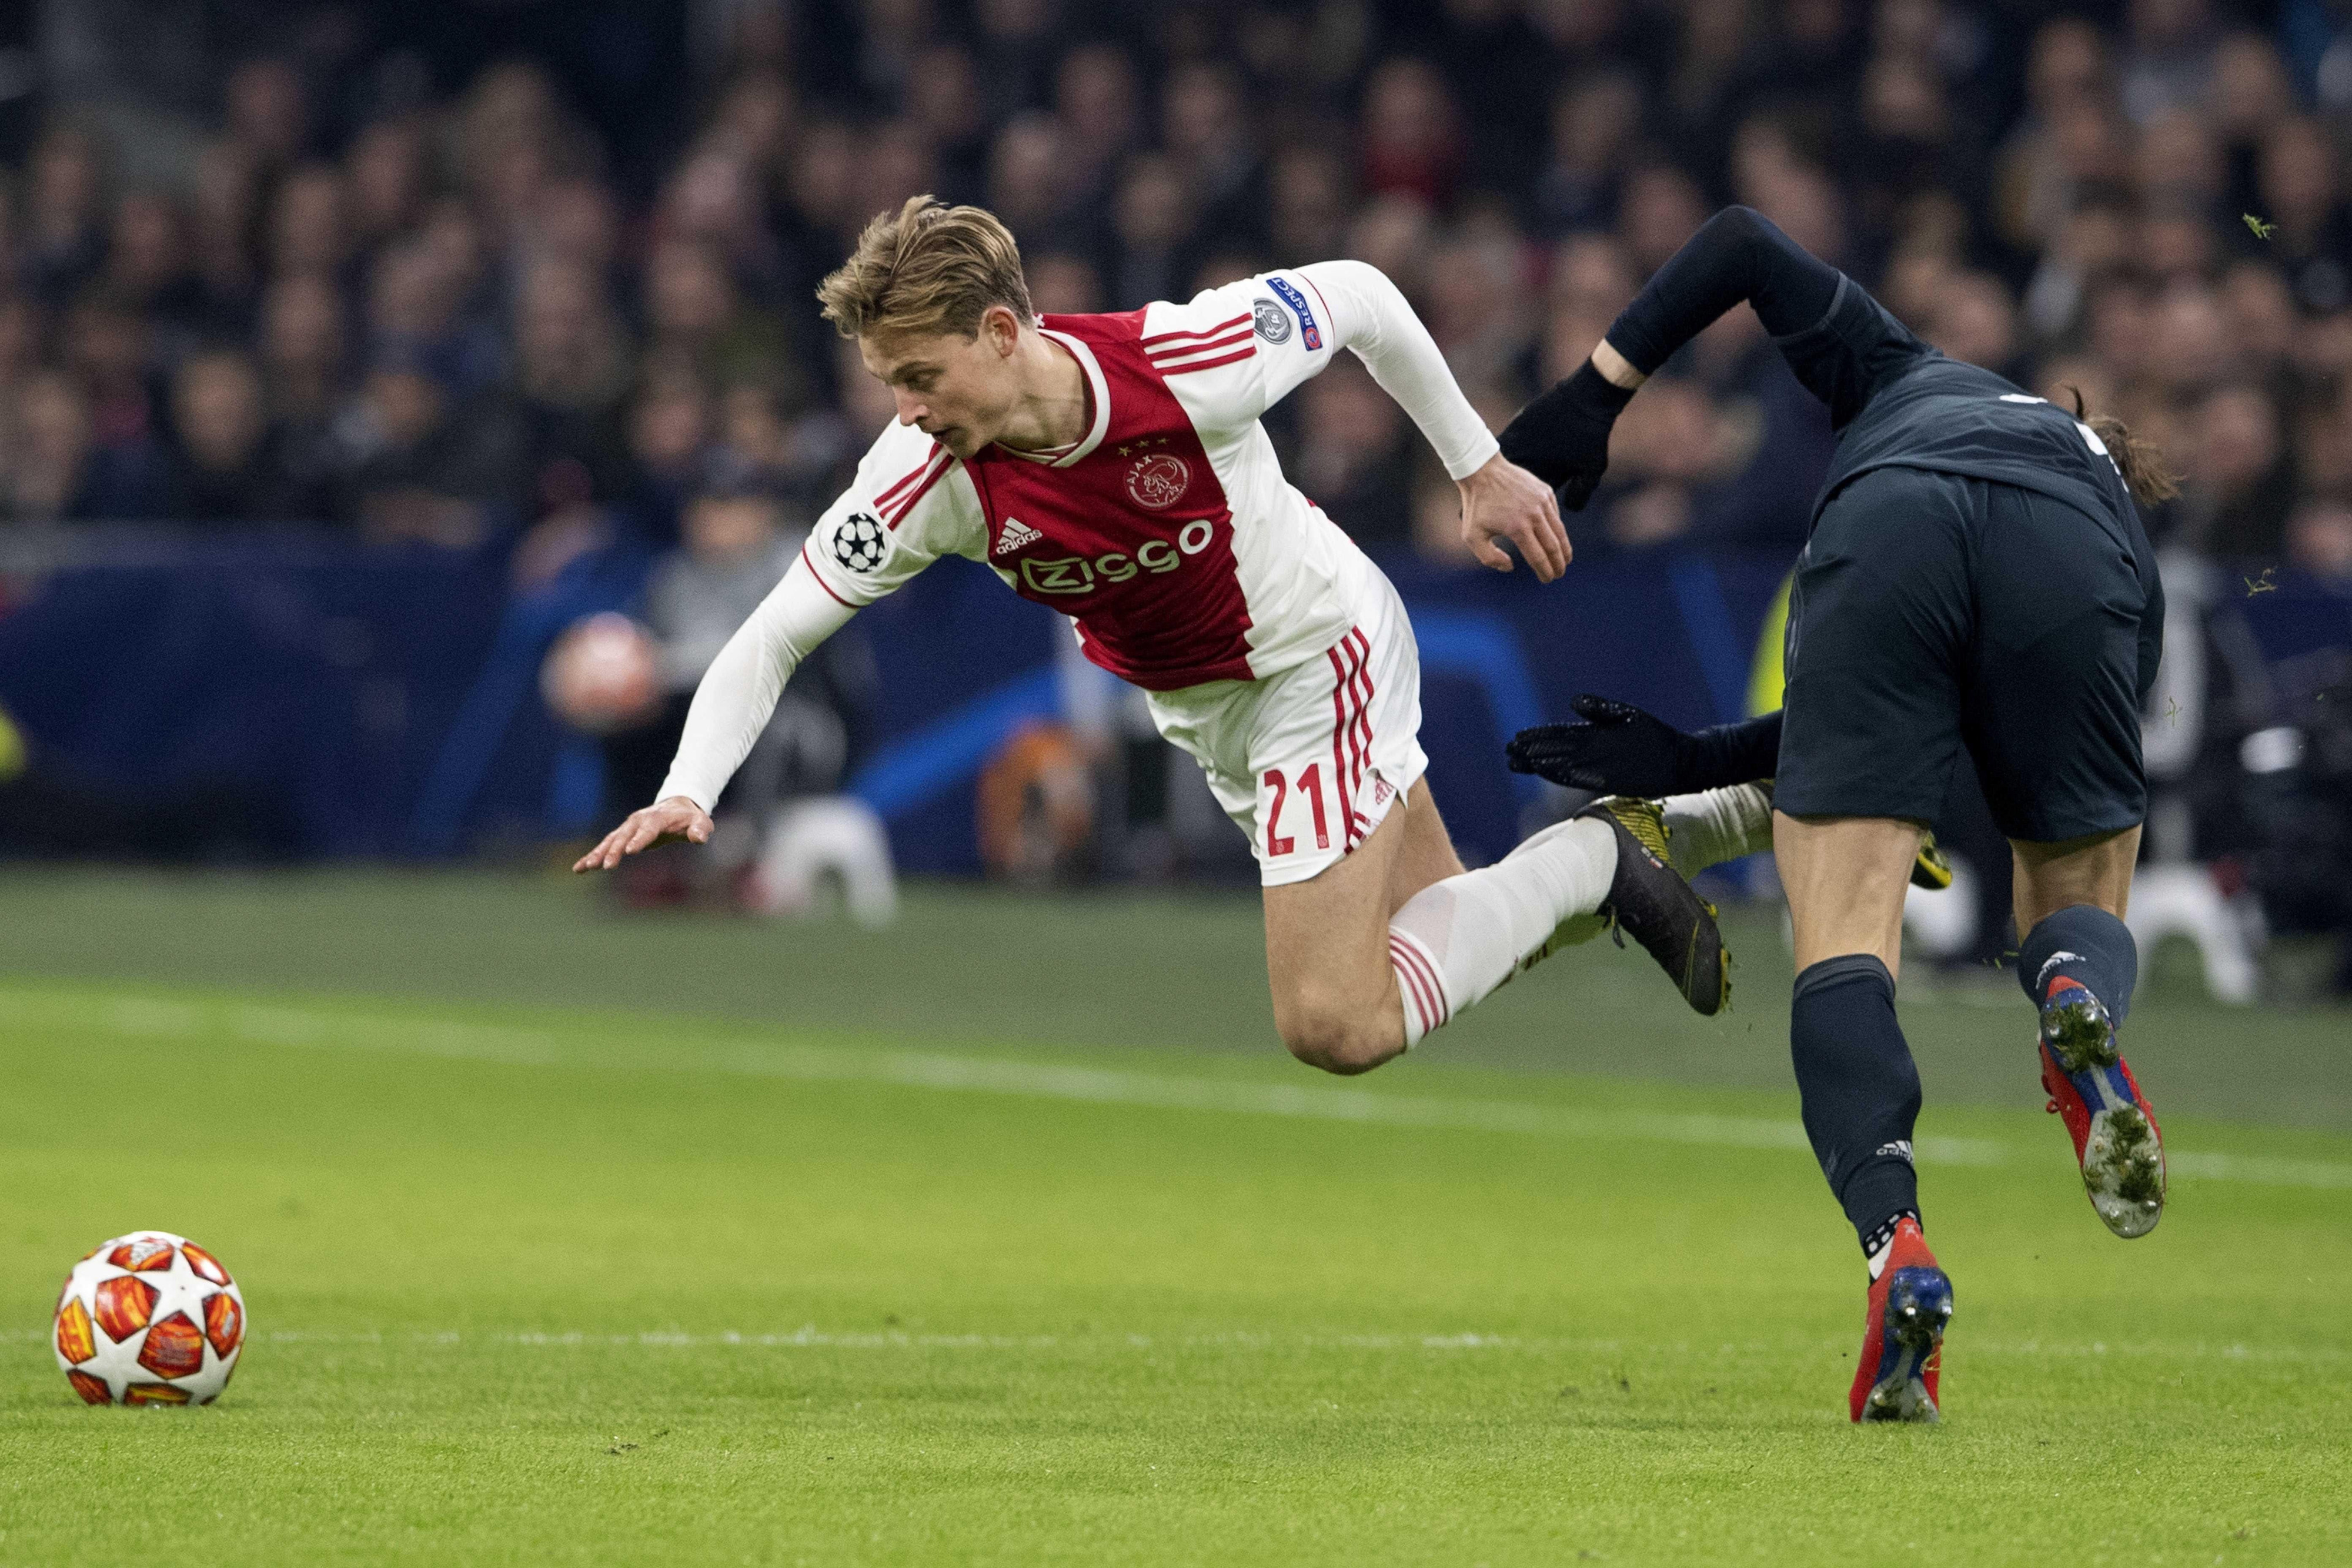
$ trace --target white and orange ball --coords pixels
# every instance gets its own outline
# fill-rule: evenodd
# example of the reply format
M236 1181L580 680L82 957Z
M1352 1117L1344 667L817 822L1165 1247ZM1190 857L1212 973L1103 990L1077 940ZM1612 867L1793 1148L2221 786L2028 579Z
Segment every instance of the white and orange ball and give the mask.
M172 1232L137 1231L104 1242L75 1265L58 1303L52 1337L58 1362L77 1393L90 1405L202 1405L211 1403L226 1387L239 1358L247 1330L242 1291L224 1266L202 1248Z
M541 689L551 709L567 724L593 735L622 729L648 716L659 700L658 651L650 634L632 618L617 612L606 612L588 616L572 625L556 640L541 668Z

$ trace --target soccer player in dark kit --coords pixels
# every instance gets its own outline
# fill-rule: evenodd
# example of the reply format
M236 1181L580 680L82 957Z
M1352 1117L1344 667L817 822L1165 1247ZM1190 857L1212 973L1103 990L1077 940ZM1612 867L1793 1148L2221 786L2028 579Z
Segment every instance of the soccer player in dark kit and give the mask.
M1580 508L1604 473L1611 425L1645 378L1724 311L1748 302L1799 379L1828 405L1840 441L1794 580L1786 636L1784 714L1748 727L1684 737L1633 710L1584 702L1592 723L1531 731L1516 745L1516 764L1576 782L1636 789L1646 773L1775 773L1774 851L1793 917L1796 962L1790 1038L1806 1130L1823 1171L1861 1239L1871 1274L1864 1350L1849 1400L1853 1420L1933 1420L1952 1286L1922 1237L1911 1144L1921 1085L1894 1008L1906 880L1963 749L1975 760L1996 821L2013 846L2020 977L2039 1012L2042 1082L2070 1131L2093 1206L2119 1237L2145 1235L2160 1217L2166 1181L2157 1124L2116 1044L2136 982L2137 953L2123 921L2147 801L2138 716L2156 671L2164 609L2151 549L2133 504L2170 493L2161 462L2113 422L2084 420L1917 340L1864 289L1748 208L1719 213L1654 276L1584 364L1521 413L1502 436L1503 452Z

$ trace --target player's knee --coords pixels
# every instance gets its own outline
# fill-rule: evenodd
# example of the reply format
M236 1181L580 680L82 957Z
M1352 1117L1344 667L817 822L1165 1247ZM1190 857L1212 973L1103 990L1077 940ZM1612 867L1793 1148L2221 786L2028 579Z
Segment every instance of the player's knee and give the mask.
M1286 1045L1297 1060L1333 1074L1350 1075L1367 1071L1399 1052L1402 1040L1380 1029L1377 1019L1367 1018L1362 1010L1309 1005L1286 1009L1276 1021Z

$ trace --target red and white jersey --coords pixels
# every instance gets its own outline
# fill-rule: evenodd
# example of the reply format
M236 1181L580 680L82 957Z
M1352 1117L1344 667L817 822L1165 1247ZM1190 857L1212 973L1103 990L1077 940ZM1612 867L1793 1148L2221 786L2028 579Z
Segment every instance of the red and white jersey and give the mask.
M1043 318L1041 329L1083 369L1090 414L1085 436L1058 453L1019 453L997 445L961 461L913 426L894 425L875 441L848 491L818 521L803 557L823 591L852 609L876 601L948 553L985 562L1016 591L1073 617L1087 657L1117 675L1152 691L1269 676L1321 655L1349 632L1370 563L1346 535L1286 480L1259 416L1349 346L1409 411L1457 478L1486 463L1496 447L1393 285L1362 263L1335 262L1270 273L1174 302L1125 313Z
M698 686L662 798L683 796L709 809L758 737L795 665L852 615L949 553L985 562L1018 592L1069 614L1093 662L1173 703L1171 695L1224 681L1264 679L1296 669L1341 643L1380 582L1377 571L1343 533L1285 480L1259 415L1348 348L1407 412L1456 479L1493 458L1498 445L1454 382L1436 346L1391 282L1366 264L1339 260L1280 271L1132 313L1046 318L1041 328L1078 362L1087 397L1086 434L1066 450L1024 454L995 446L961 462L912 426L893 425L873 444L848 491L825 511L784 579L722 648Z

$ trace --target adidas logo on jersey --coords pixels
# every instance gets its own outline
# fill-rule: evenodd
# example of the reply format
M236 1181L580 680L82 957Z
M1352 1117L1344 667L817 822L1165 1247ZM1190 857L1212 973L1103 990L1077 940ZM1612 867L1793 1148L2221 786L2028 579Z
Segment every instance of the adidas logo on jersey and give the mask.
M992 553L1003 556L1042 540L1045 537L1041 531L1024 524L1016 518L1008 517L1005 520L1003 533Z

